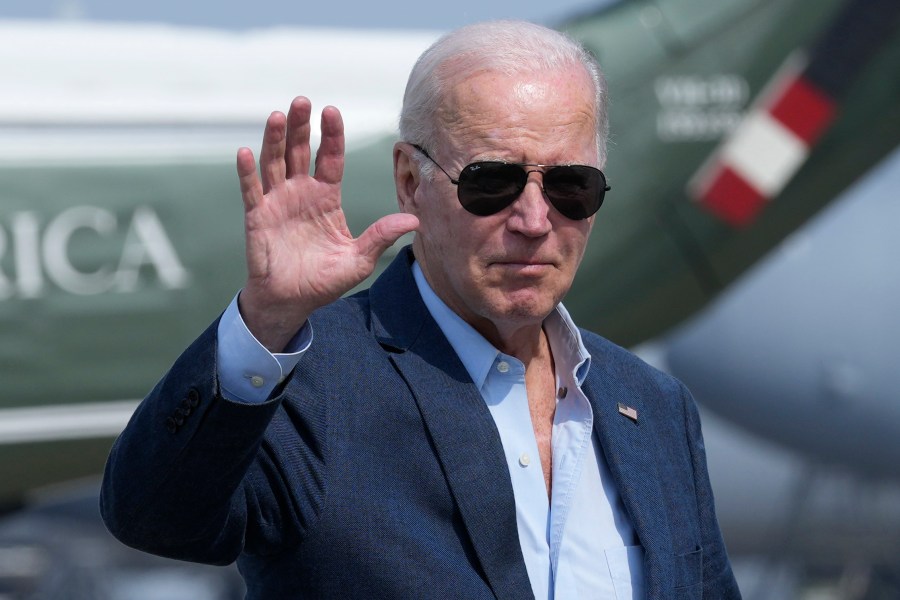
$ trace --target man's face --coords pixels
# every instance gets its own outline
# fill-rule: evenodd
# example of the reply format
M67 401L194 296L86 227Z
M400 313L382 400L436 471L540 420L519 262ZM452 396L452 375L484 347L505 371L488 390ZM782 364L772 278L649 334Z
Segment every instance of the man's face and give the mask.
M459 204L456 187L437 168L431 181L422 181L416 190L412 211L421 219L414 247L416 257L435 292L446 304L491 341L531 325L539 325L568 291L585 249L594 218L575 221L562 216L542 194L542 174L533 172L519 198L497 214L479 217L468 212ZM586 164L599 167L592 82L582 68L575 67L556 73L527 73L510 76L486 71L455 82L447 93L438 116L444 143L432 150L434 159L455 179L466 164L481 160L557 165L564 164Z

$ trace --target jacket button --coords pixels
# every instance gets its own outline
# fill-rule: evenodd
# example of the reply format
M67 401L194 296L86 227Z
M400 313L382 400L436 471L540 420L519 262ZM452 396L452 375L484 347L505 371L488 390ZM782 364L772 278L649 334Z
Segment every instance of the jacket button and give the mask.
M169 418L173 418L174 421L176 425L180 427L184 422L184 418L183 414L176 412L175 416Z
M191 388L188 392L186 400L189 404L191 408L195 408L199 405L200 401L200 394L195 388Z
M174 434L178 430L178 426L174 418L170 416L166 420L166 427L169 432Z
M191 406L190 402L188 398L184 398L181 403L181 407L177 410L186 417L190 416L193 410Z

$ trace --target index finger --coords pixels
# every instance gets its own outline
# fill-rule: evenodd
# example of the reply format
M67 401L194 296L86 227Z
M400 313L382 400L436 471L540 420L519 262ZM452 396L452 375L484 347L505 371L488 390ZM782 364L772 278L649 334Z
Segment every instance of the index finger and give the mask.
M315 178L323 183L337 184L341 182L343 176L345 147L344 130L342 117L338 109L332 106L328 106L322 111L321 128L321 142L316 155L315 166Z

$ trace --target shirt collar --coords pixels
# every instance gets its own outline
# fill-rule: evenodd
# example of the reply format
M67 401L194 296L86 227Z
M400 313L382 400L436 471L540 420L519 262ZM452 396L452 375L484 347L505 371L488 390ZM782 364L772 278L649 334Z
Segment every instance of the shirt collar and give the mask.
M555 363L564 367L561 371L571 372L574 376L575 382L580 388L587 376L592 358L583 343L580 331L574 323L566 308L560 303L550 315L544 321L544 329L549 341L554 358Z
M432 289L426 280L418 263L414 262L412 268L414 278L420 294L428 310L457 354L475 385L481 389L499 351L441 300ZM544 321L544 328L559 372L571 372L574 376L576 384L580 387L586 377L590 366L591 357L584 345L579 331L565 307L560 303Z

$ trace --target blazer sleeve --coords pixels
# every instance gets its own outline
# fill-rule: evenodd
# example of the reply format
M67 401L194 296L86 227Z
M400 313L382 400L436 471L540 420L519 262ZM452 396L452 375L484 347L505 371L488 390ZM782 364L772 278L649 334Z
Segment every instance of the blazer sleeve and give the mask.
M283 401L283 389L277 389L269 401L253 405L225 400L219 393L215 376L217 320L183 353L138 408L109 454L101 489L100 510L107 528L123 543L147 552L179 559L216 564L231 564L242 551L265 553L285 542L285 536L300 528L285 525L308 522L315 511L316 490L300 496L309 500L306 508L295 503L283 475L286 469L279 457L277 440L267 438L267 430ZM314 443L303 451L308 455L304 467L314 471L322 462ZM317 476L308 480L321 481Z
M712 598L724 600L740 600L741 596L730 563L715 513L713 493L711 488L699 415L696 404L687 388L679 382L685 409L686 428L693 469L701 532L703 560L703 598Z

